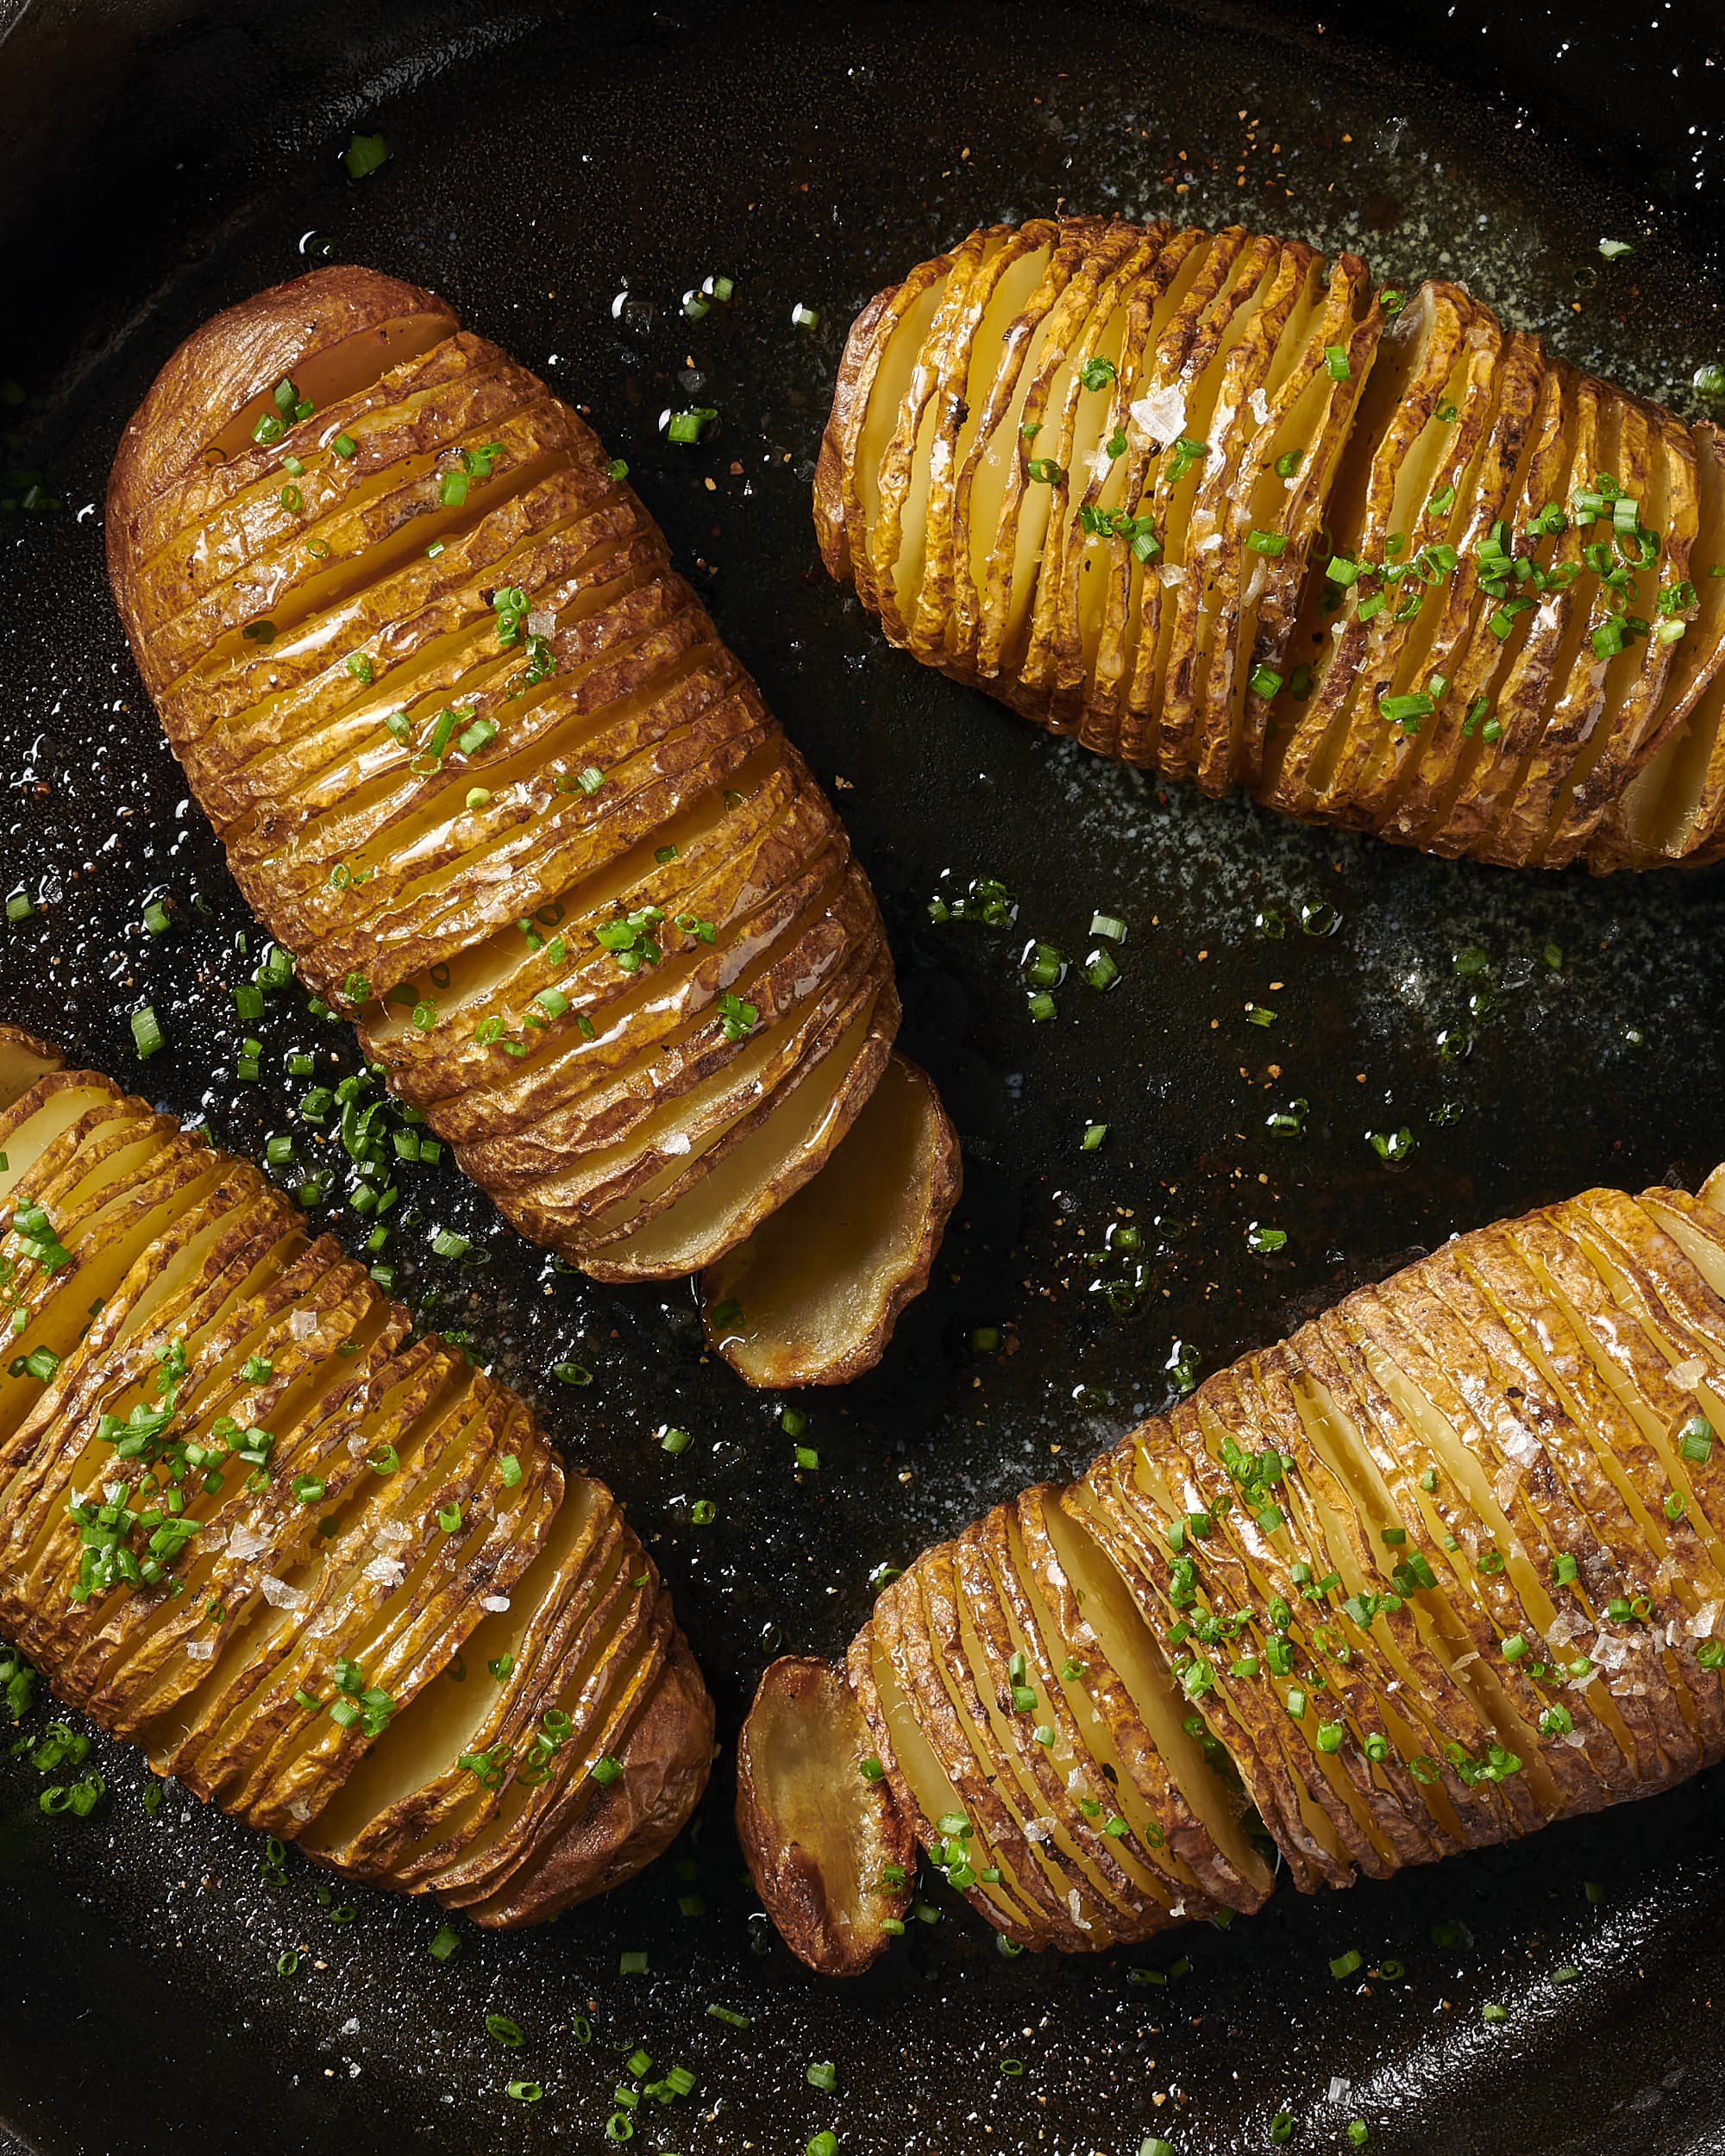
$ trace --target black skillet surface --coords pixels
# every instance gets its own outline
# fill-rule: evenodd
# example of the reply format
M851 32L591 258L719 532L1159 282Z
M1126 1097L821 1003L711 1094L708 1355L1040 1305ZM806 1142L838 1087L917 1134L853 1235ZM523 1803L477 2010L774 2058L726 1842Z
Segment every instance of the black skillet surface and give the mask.
M237 1086L232 987L260 943L140 694L102 579L98 503L117 429L171 345L207 312L329 252L425 281L592 411L850 821L894 932L913 1050L934 1069L965 1138L969 1186L933 1286L869 1380L806 1401L820 1471L799 1476L772 1407L702 1359L690 1295L593 1288L507 1234L455 1173L423 1169L396 1251L402 1287L429 1322L460 1326L629 1502L675 1589L729 1735L770 1650L839 1648L868 1609L868 1576L1031 1477L1068 1471L1169 1394L1178 1341L1213 1367L1421 1245L1595 1180L1697 1179L1725 1149L1715 1054L1724 974L1716 874L1593 883L1455 868L1157 789L1032 730L894 654L815 567L806 488L844 323L876 285L980 220L1075 205L1265 225L1368 250L1396 282L1442 266L1571 354L1675 399L1722 344L1704 246L1711 107L1698 9L1639 41L1604 8L1497 24L1481 9L1410 28L1471 89L1288 11L869 6L702 11L342 9L36 14L0 52L6 322L0 365L40 398L9 412L65 509L0 515L0 876L38 909L0 932L0 1017L32 1023L248 1152L294 1122L289 1050L351 1069L349 1040L286 993L266 1014L262 1081ZM135 1763L98 1744L112 1795L89 1821L44 1819L29 1760L0 1756L0 2115L29 2147L81 2153L604 2147L612 2090L634 2046L697 2074L696 2093L634 2128L649 2153L794 2152L831 2127L845 2151L1131 2153L1156 2134L1185 2156L1258 2147L1286 2104L1300 2148L1344 2148L1355 2118L1384 2152L1694 2151L1725 2147L1725 1944L1717 1780L1497 1852L1096 1961L1013 1960L942 1894L875 1975L844 1990L810 1979L756 1920L729 1824L729 1758L686 1841L637 1885L537 1936L463 1939L448 1965L430 1957L437 1913L367 1893L335 1924L303 1865L268 1886L258 1840L172 1791L153 1820ZM1082 958L1096 906L1129 920L1121 982L1106 996L1070 979L1054 1024L1030 1024L1014 959L1032 935ZM1151 1258L1135 1308L1090 1291L1107 1227L1131 1217ZM1018 897L1012 929L928 920L931 894L986 874ZM658 416L690 401L721 412L711 447L668 447ZM339 161L353 124L385 130L392 161L356 184ZM736 278L733 302L691 325L676 302L710 270ZM452 1267L428 1250L439 1222L472 1235L484 1264ZM127 1016L149 1001L168 1045L141 1069ZM1301 1096L1304 1138L1278 1142L1264 1118ZM1366 1138L1407 1128L1414 1150L1398 1173ZM150 938L141 910L166 892L175 927ZM1251 1255L1253 1222L1286 1231L1279 1256ZM653 1442L666 1421L695 1433L680 1460ZM594 1372L579 1393L549 1375L571 1355ZM486 2036L489 2013L522 2025L519 2052ZM1540 113L1576 128L1581 162Z

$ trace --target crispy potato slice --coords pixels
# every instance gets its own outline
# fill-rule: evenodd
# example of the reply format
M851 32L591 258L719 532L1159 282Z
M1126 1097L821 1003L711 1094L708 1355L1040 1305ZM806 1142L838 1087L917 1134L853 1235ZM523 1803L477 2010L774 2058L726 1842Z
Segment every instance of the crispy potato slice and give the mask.
M893 1582L878 1600L869 1626L852 1645L846 1667L896 1802L924 1850L945 1852L948 1833L969 1827L966 1860L975 1878L961 1890L994 1927L1019 1945L1039 1946L1051 1921L1069 1928L1064 1912L1027 1856L1019 1825L994 1797L988 1776L963 1737L944 1685L931 1668L927 1637L921 1620L919 1583Z
M825 562L918 657L1088 746L1220 793L1240 785L1293 816L1377 831L1399 843L1513 865L1586 860L1595 870L1725 854L1725 597L1690 575L1725 547L1725 496L1715 436L1570 367L1450 282L1372 298L1365 264L1232 228L1214 235L1076 215L978 230L869 302L848 339L815 475L815 520Z
M47 1069L36 1044L17 1050L27 1087L0 1111L0 1203L9 1288L49 1372L26 1371L0 1391L0 1628L38 1661L53 1688L208 1797L351 1875L468 1902L486 1925L538 1921L637 1871L679 1830L698 1797L712 1758L712 1712L655 1570L602 1488L562 1470L525 1407L435 1338L411 1341L408 1319L329 1238L309 1244L296 1211L260 1176L90 1073Z
M775 1926L800 1960L823 1975L857 1975L879 1957L892 1935L882 1924L901 1924L909 1905L916 1844L883 1779L871 1779L862 1770L870 1751L868 1724L844 1670L807 1658L781 1658L770 1665L753 1701L738 1739L736 1814L737 1831L754 1883Z
M110 485L110 573L142 673L242 888L315 992L359 1019L364 1045L518 1226L607 1279L662 1278L715 1263L819 1174L885 1070L899 1012L877 907L837 818L670 560L662 536L578 415L430 294L355 267L320 271L217 316L176 353L128 429ZM858 1321L801 1326L796 1365L812 1382L856 1373L879 1357L897 1308L925 1282L951 1179L934 1173L906 1184L900 1232L821 1246L836 1271L820 1308L854 1304ZM880 551L886 589L916 596L926 521L914 458L928 388L906 380L905 442L869 448L905 542ZM965 275L1027 249L1016 238L970 249ZM928 291L956 322L957 298L934 279Z
M1124 1852L1139 1850L1158 1881L1157 1898L1171 1918L1213 1914L1217 1908L1255 1908L1270 1891L1269 1871L1242 1827L1239 1796L1217 1777L1192 1730L1174 1680L1086 1509L1068 1492L1055 1504L1047 1492L1032 1489L1002 1516L1000 1576L1013 1579L1026 1590L1019 1614L1034 1624L1046 1647L1041 1666L1044 1687L1057 1685L1091 1745L1114 1802L1102 1830L1117 1837ZM1134 1824L1134 1795L1146 1804L1147 1817Z
M776 1388L846 1382L876 1362L903 1307L925 1286L945 1225L962 1192L962 1169L957 1136L932 1086L920 1069L894 1051L888 1068L819 1175L705 1270L700 1285L708 1339L753 1386Z
M1141 1932L1145 1904L1095 1827L1064 1789L1065 1777L1078 1772L1069 1718L1049 1709L1051 1719L1038 1719L1047 1702L1046 1692L1030 1686L1032 1705L1014 1699L1010 1677L1013 1650L1009 1630L994 1619L997 1605L983 1564L966 1564L959 1538L919 1562L930 1642L969 1745L1019 1827L1027 1865L1038 1865L1072 1929L1066 1946L1098 1951ZM934 1853L950 1880L968 1863L968 1820Z

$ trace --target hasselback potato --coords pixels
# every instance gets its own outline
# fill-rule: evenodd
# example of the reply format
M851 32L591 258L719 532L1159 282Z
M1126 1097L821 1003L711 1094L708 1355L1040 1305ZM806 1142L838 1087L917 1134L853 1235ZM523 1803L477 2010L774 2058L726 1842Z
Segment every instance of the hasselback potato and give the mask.
M1267 1897L1276 1855L1300 1889L1346 1885L1661 1788L1725 1756L1725 1169L1702 1191L1593 1192L1462 1238L1203 1383L1189 1398L1131 1432L1074 1482L1030 1489L920 1557L882 1591L843 1670L793 1658L768 1670L741 1742L737 1818L758 1886L792 1946L816 1968L844 1973L867 1965L902 1918L915 1842L994 1926L1024 1946L1095 1950Z
M242 888L315 993L356 1017L364 1048L518 1229L607 1281L668 1276L729 1260L714 1338L754 1382L841 1379L876 1358L901 1303L921 1286L958 1185L957 1145L926 1078L892 1054L900 1008L874 898L830 805L670 561L663 536L576 413L430 294L364 269L336 267L266 292L209 322L174 353L126 431L110 482L110 575L142 676ZM837 1153L848 1163L788 1224L780 1209Z
M144 1750L154 1769L349 1877L433 1896L493 1927L536 1922L634 1874L681 1829L706 1784L712 1749L712 1708L655 1568L605 1488L563 1470L526 1406L434 1334L413 1338L408 1316L253 1168L10 1029L0 1029L0 1294L12 1357L0 1387L0 1633L38 1664L58 1695Z
M1220 794L1238 785L1295 818L1361 829L1432 852L1512 865L1638 867L1725 853L1725 500L1718 436L1570 366L1450 282L1375 292L1364 261L1261 235L1070 216L979 230L873 299L851 329L815 479L815 519L825 561L916 656L1090 747Z

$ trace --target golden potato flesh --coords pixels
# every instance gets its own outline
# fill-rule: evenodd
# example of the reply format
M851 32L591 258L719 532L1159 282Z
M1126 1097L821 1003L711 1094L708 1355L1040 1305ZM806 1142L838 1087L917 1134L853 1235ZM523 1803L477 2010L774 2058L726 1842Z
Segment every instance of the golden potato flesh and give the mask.
M0 1632L39 1665L58 1695L144 1749L154 1768L348 1876L437 1895L488 1924L538 1921L640 1869L682 1826L704 1786L712 1755L712 1714L652 1564L602 1485L564 1472L525 1406L436 1337L411 1339L408 1315L248 1164L223 1156L96 1074L44 1069L0 1113L0 1290L16 1354L0 1387ZM6 1040L4 1057L56 1061L41 1044Z
M862 1771L872 1755L865 1720L844 1674L816 1660L784 1657L769 1668L738 1745L737 1828L769 1913L788 1945L811 1966L830 1974L848 1974L869 1965L888 1936L882 1925L902 1921L909 1904L917 1846L884 1783ZM850 1772L833 1771L848 1756Z
M885 1070L900 1012L874 897L831 807L671 562L662 536L586 426L535 377L460 324L436 296L359 268L323 270L216 317L175 354L126 432L110 485L110 575L141 672L241 887L314 992L356 1018L363 1046L518 1228L605 1279L662 1278L724 1259L823 1170ZM900 1213L863 1250L826 1239L822 1324L801 1329L796 1382L867 1368L925 1273L957 1184L926 1172L927 1144L912 1119L885 1115L858 1142ZM763 1353L749 1364L756 1382L792 1362Z
M769 1910L811 1966L850 1974L887 1943L860 1849L910 1834L993 1925L1022 1946L1088 1952L1266 1899L1276 1858L1308 1892L1490 1844L1670 1784L1725 1754L1725 1174L1702 1193L1596 1191L1462 1238L1203 1383L1189 1399L1131 1432L1064 1489L1033 1489L925 1554L884 1589L841 1670L801 1661L775 1665L744 1727L743 1847Z
M814 516L825 559L916 656L1093 748L1220 794L1238 785L1296 818L1375 831L1399 843L1510 865L1645 866L1725 853L1725 484L1717 436L1570 367L1452 284L1374 294L1364 262L1258 235L1073 216L978 230L873 300L851 329L816 473Z

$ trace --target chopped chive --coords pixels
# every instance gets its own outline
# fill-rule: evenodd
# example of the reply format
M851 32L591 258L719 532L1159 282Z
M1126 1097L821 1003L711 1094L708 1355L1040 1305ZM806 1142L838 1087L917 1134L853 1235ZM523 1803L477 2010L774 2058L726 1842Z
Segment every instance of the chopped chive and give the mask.
M378 171L391 155L383 135L363 135L354 133L344 154L344 162L350 177L355 179L365 179Z

